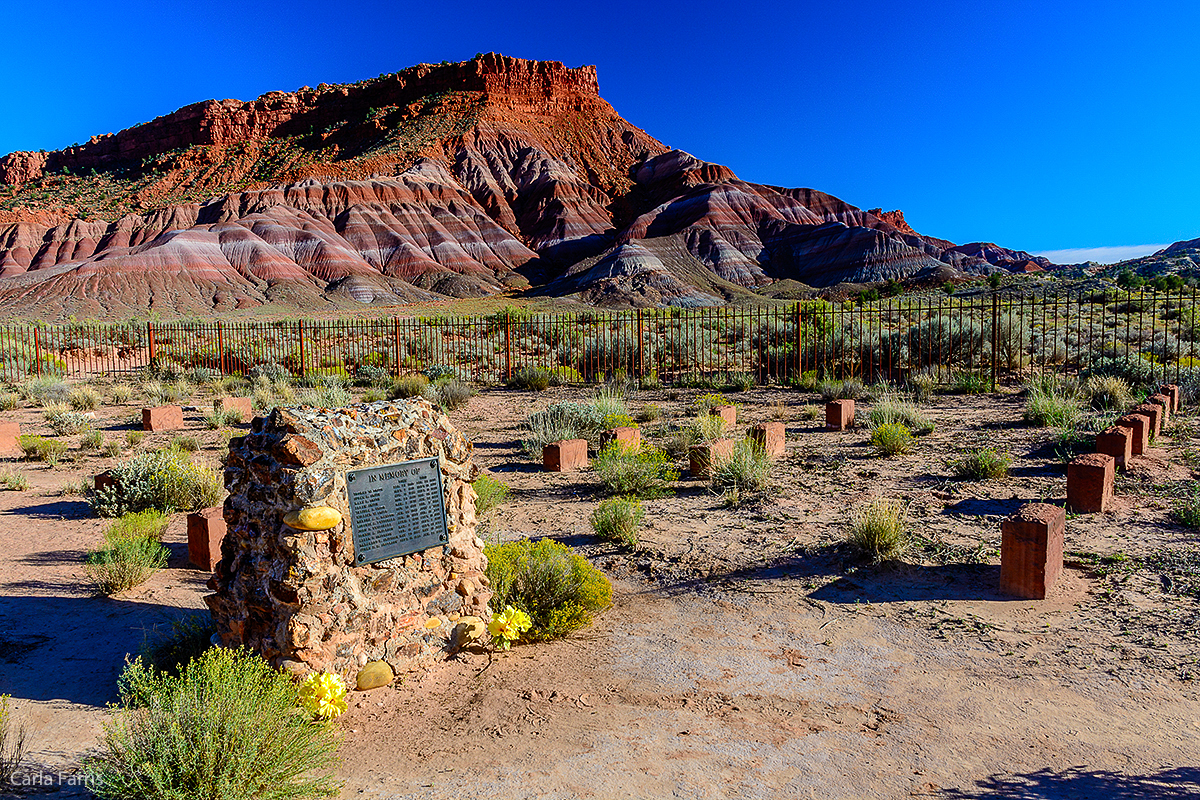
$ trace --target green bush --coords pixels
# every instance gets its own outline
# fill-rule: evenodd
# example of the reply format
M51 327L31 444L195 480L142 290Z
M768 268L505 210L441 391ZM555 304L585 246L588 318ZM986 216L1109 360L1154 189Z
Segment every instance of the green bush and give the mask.
M103 437L100 431L90 429L83 433L80 443L80 449L85 451L92 450L99 450L103 443Z
M509 486L489 475L482 474L471 484L476 494L475 505L476 516L481 517L487 512L505 502L510 492Z
M24 757L26 748L26 732L24 726L16 726L13 721L11 710L8 703L9 695L0 695L0 786L10 787L14 784L10 780L19 767Z
M642 422L654 422L663 417L663 411L657 404L649 403L644 406L639 414L638 419Z
M816 388L826 402L837 399L850 399L857 400L865 398L868 394L866 388L859 379L851 379L837 381L827 380L821 382Z
M147 510L127 514L114 520L107 528L106 536L116 539L133 538L145 538L160 542L170 522L171 516L157 510Z
M981 480L998 479L1007 477L1012 460L1010 455L996 448L979 448L964 455L960 458L952 461L951 465L958 477L970 480Z
M899 423L887 423L872 429L870 442L882 456L891 456L908 453L911 449L914 441L911 431L904 425Z
M220 428L241 424L243 420L242 412L236 409L222 410L215 408L204 416L205 428L211 430L216 430Z
M1186 497L1178 501L1172 510L1172 515L1176 521L1188 528L1196 529L1200 528L1200 484L1193 484L1192 492Z
M23 399L44 407L53 404L66 402L69 396L70 388L57 377L51 376L31 378L17 386L18 392Z
M484 552L488 559L487 575L493 593L492 606L498 610L510 605L529 614L533 627L522 637L526 641L544 641L564 636L591 623L594 613L611 605L611 585L606 577L583 557L566 546L547 538L536 542L526 540L487 545Z
M99 516L114 517L133 512L155 509L165 512L179 511L192 512L218 504L224 493L222 476L210 468L193 462L189 453L177 450L168 449L138 455L111 468L114 484L97 490L91 500L93 508Z
M104 726L98 754L85 759L85 770L104 800L283 800L336 796L341 786L327 773L336 766L337 732L333 725L313 724L297 710L299 687L289 676L270 667L262 658L245 650L210 648L183 667L178 676L157 672L138 657L126 667L119 680L119 701L116 716Z
M515 371L510 378L505 381L506 386L512 389L532 391L544 391L552 384L553 376L549 370L541 367L522 367Z
M371 403L388 400L388 392L381 388L373 387L366 390L361 397L361 402L366 403Z
M125 590L142 583L167 563L168 552L156 536L147 535L146 528L148 523L143 517L132 521L119 520L109 527L105 534L105 547L88 553L84 569L100 594L110 595Z
M702 411L693 420L691 426L694 432L694 443L709 442L723 437L727 430L728 424L722 416Z
M733 404L723 394L717 393L707 393L697 397L694 402L700 414L708 414L715 408Z
M679 479L679 472L665 453L646 443L636 448L627 448L617 442L612 442L601 451L595 460L594 467L601 481L611 494L645 498L661 497L665 492L665 484Z
M603 428L605 415L595 404L568 401L553 404L543 411L530 414L522 425L529 433L522 441L522 446L529 455L540 458L543 446L554 441L582 438L595 439Z
M908 385L915 399L919 402L924 402L931 399L937 387L938 383L937 377L929 371L920 371L910 374L908 381Z
M20 398L18 394L14 392L0 392L0 411L13 411L19 406Z
M735 442L731 455L727 458L717 460L710 468L711 482L714 489L721 492L733 490L739 493L761 491L767 488L773 463L764 450L752 441L743 439Z
M731 373L728 377L728 386L731 391L738 392L750 391L756 384L754 376L749 373Z
M960 370L953 373L950 378L950 392L958 394L980 394L988 392L990 387L989 379L981 373L967 370Z
M60 436L77 434L89 428L91 420L81 413L68 411L55 407L48 407L44 412L44 417L55 434Z
M6 468L0 471L0 489L12 491L26 491L28 488L28 479L22 474Z
M391 385L391 399L405 399L422 396L430 384L429 379L418 373L400 376Z
M139 446L146 436L146 432L142 430L128 430L126 433L127 446L131 447L135 447Z
M457 378L451 378L440 382L435 385L437 402L447 411L453 411L463 406L476 392L471 385Z
M878 499L858 508L853 515L848 539L852 545L877 562L897 556L904 552L908 547L907 516L905 506L900 500Z
M1117 375L1091 375L1084 385L1084 390L1091 408L1102 411L1123 411L1134 403L1133 391L1127 381Z
M54 467L69 448L67 442L28 434L21 434L18 439L18 443L27 459L44 461Z
M638 542L638 535L645 513L639 500L628 498L612 498L600 502L590 518L593 529L598 536L605 540L619 542L636 549Z
M176 435L170 440L169 447L172 449L187 452L197 452L200 448L200 444L197 438L193 436Z
M618 388L607 386L599 389L591 401L591 405L602 420L606 417L615 415L620 416L629 416L629 409L623 392Z
M1047 381L1039 384L1033 384L1028 387L1028 398L1024 418L1038 427L1054 427L1071 430L1077 427L1082 420L1082 410L1077 396L1056 383Z
M886 424L902 424L915 434L927 434L933 432L935 425L929 417L917 407L893 392L884 392L868 413L868 423L873 429Z

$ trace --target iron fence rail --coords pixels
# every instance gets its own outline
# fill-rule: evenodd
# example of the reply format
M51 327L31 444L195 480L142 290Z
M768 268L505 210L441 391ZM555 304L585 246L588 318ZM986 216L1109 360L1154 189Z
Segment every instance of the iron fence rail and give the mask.
M280 364L297 377L326 374L350 377L378 377L439 367L478 382L499 382L531 367L557 370L565 382L594 380L620 371L637 378L654 376L667 385L741 372L760 382L788 381L806 372L821 378L903 381L923 371L942 384L966 373L990 384L1055 371L1072 372L1107 363L1155 380L1179 381L1196 367L1196 289L1172 291L1069 291L956 296L901 297L864 305L807 301L787 305L531 314L512 309L480 317L380 318L333 321L318 320L35 324L0 323L0 379L11 383L40 374L77 379L131 374L166 363L242 376L265 364Z

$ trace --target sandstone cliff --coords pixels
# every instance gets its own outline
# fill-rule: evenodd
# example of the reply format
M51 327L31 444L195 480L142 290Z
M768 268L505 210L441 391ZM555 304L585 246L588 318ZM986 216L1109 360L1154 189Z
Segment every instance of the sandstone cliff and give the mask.
M812 286L980 273L1037 259L988 244L962 245L917 234L898 211L864 211L816 190L779 188L740 181L732 170L669 148L626 121L599 96L596 70L487 54L459 64L423 65L352 85L269 93L251 102L210 99L141 125L54 153L13 153L0 159L0 305L8 313L101 315L200 312L281 302L304 307L485 295L525 289L613 305L685 305L721 302L786 279Z

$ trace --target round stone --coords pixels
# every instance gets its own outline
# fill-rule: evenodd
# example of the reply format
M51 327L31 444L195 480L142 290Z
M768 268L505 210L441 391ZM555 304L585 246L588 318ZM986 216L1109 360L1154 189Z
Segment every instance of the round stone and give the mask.
M287 514L284 519L285 524L295 529L310 531L321 531L333 528L341 522L343 516L336 510L326 506L318 506L316 507L309 507Z
M370 661L358 673L356 681L358 691L366 691L390 684L395 678L394 672L388 663L384 661Z

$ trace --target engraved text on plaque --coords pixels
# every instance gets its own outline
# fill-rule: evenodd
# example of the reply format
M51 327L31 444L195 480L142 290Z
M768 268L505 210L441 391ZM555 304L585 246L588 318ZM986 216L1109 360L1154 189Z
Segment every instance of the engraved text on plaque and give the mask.
M434 457L347 472L347 484L356 563L362 565L408 554L448 543L448 535L445 507L438 458Z

